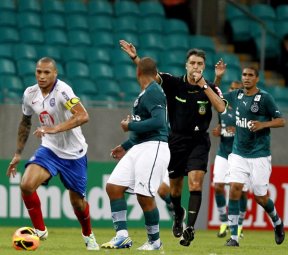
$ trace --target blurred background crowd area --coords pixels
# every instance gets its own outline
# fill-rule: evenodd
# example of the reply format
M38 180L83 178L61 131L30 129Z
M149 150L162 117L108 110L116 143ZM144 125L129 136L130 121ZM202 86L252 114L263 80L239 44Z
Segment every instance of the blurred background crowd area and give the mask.
M205 77L209 80L214 80L214 65L221 57L227 65L227 70L220 87L225 92L232 81L241 79L241 70L243 66L251 65L260 68L260 77L259 86L273 94L282 109L288 110L288 1L274 1L191 0L54 0L0 0L0 104L19 104L25 87L35 84L35 64L38 59L45 56L53 57L57 63L59 78L71 85L75 92L88 107L104 107L113 108L130 106L140 90L135 77L135 67L130 59L119 47L119 40L124 39L131 42L136 46L139 56L150 56L156 60L160 71L181 75L185 74L186 51L191 48L199 48L205 50L207 54Z

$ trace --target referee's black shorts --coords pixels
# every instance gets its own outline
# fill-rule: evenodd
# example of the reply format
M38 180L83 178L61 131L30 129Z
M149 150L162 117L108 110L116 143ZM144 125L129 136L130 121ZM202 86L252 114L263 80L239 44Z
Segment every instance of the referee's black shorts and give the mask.
M169 138L169 145L171 156L170 162L168 168L170 178L173 179L178 177L187 175L188 172L195 170L201 170L207 173L208 158L211 145L209 133L205 132L206 133L195 132L193 136L188 136L172 133Z

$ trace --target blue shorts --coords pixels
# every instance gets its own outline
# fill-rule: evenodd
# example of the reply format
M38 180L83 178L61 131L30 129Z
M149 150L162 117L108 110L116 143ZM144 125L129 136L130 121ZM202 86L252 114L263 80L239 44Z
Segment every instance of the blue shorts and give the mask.
M56 154L46 147L40 146L36 151L29 161L25 164L25 168L30 164L35 164L40 166L44 168L53 176L59 174L62 182L67 189L79 193L83 198L86 194L87 178L87 159L86 155L78 159L67 159L59 158ZM49 180L48 181L43 184L48 184Z

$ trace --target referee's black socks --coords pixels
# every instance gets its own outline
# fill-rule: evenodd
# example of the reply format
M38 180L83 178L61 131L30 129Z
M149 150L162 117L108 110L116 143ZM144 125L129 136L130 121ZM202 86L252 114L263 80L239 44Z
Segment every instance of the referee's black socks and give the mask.
M188 217L187 226L192 226L194 227L201 205L202 197L202 191L190 191L189 203L188 208Z

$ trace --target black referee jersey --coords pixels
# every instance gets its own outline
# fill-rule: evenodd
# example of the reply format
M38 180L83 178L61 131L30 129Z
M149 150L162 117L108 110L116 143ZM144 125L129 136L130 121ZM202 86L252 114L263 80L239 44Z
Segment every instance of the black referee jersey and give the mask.
M196 85L192 85L188 83L186 75L178 77L173 76L167 73L159 73L162 80L161 85L166 95L167 99L167 103L169 120L172 133L182 134L187 136L192 135L199 132L200 133L206 132L209 127L212 116L212 105L209 99L205 93L200 87ZM213 84L207 81L206 82L215 92L219 96L223 98L221 90Z

